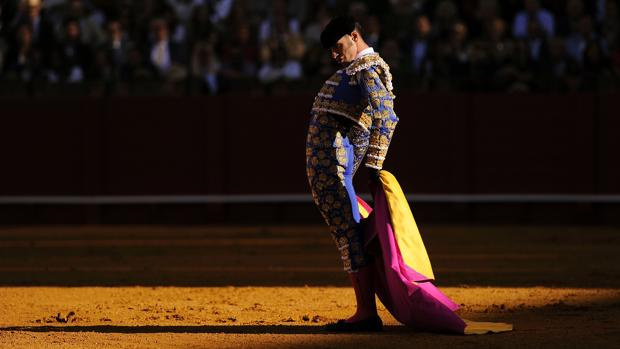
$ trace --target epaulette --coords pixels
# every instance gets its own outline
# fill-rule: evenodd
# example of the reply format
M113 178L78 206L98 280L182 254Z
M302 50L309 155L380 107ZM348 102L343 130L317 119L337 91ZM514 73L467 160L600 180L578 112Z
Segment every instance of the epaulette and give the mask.
M365 55L354 61L345 69L345 73L350 76L354 75L363 70L366 70L373 66L380 66L383 70L385 77L385 86L389 92L393 90L392 80L392 76L388 64L380 57L378 53L371 53Z

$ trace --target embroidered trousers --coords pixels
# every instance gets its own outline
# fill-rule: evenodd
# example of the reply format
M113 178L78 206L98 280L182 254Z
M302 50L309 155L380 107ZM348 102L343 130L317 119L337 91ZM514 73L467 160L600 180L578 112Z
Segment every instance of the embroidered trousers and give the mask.
M306 144L306 166L308 178L314 200L330 229L332 236L341 255L346 272L355 272L367 262L363 248L363 238L357 201L352 181L356 171L362 161L368 147L370 133L361 127L354 124L343 117L326 113L312 113Z

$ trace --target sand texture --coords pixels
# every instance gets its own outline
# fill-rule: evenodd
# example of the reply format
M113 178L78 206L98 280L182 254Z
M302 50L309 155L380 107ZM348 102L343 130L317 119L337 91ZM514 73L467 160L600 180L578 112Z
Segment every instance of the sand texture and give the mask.
M28 227L0 228L0 348L356 348L445 348L620 348L620 231L609 228L579 227L513 227L495 226L473 227L439 226L421 227L440 289L462 306L459 315L470 320L511 322L516 331L497 335L461 336L417 332L401 325L380 305L379 312L387 327L382 334L328 334L322 331L322 325L350 315L354 310L354 295L340 266L335 248L324 227Z

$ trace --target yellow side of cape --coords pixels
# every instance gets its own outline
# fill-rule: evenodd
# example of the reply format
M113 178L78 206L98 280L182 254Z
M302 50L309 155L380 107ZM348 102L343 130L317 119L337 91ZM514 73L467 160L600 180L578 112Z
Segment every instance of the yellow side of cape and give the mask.
M406 198L399 184L394 176L385 170L380 170L380 178L386 197L389 209L393 231L404 262L410 267L430 279L434 279L434 276L429 258L420 234Z

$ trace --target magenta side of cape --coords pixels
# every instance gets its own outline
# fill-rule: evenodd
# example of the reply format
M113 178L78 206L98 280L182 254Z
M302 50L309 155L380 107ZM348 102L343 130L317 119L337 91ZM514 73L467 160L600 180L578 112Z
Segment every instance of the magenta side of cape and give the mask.
M432 331L463 333L466 326L465 322L453 312L459 307L434 286L427 277L407 266L403 261L392 228L387 200L382 188L380 187L376 189L374 214L370 216L367 225L367 237L376 236L380 244L381 255L376 261L375 265L378 270L377 293L381 301L395 318L402 323L417 329Z

